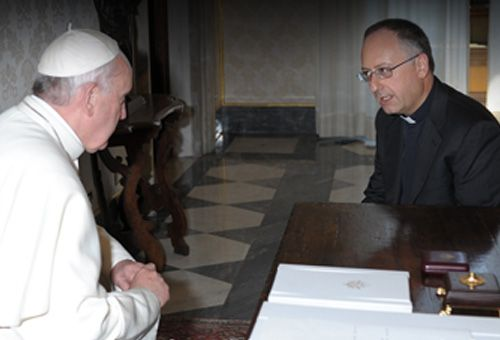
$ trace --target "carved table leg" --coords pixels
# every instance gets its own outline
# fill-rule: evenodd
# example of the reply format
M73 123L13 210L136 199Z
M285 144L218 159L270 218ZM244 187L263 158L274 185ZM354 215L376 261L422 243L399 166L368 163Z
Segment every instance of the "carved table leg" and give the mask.
M175 132L171 125L167 123L160 132L159 136L156 140L155 174L157 183L158 183L162 200L172 217L172 223L168 230L175 253L185 255L189 255L189 246L184 240L187 230L187 222L183 208L174 188L172 186L166 170L166 164L170 153L174 144L172 140Z
M126 105L130 111L127 119L119 123L116 130L110 138L108 147L125 146L127 154L127 161L124 165L119 157L113 157L107 148L98 154L111 172L121 173L124 188L122 192L124 221L132 231L133 245L144 252L148 260L154 263L159 271L163 271L166 261L165 250L160 242L156 239L152 233L155 223L145 220L144 216L151 212L164 208L171 214L173 221L168 227L168 232L175 252L184 255L189 255L189 248L184 239L187 229L187 222L183 208L169 180L165 165L175 143L176 130L180 118L184 112L185 104L180 100L173 97L162 95L151 95L138 101L134 101ZM154 163L155 173L154 184L150 184L150 179L144 172L147 156L142 146L152 141L155 145L155 156Z
M158 271L162 271L166 262L166 256L162 245L151 233L155 225L151 222L144 220L139 205L137 193L139 185L143 194L147 196L149 195L147 180L142 177L146 159L142 146L144 141L150 138L148 134L140 135L138 132L138 136L144 139L137 138L128 143L124 143L127 151L127 165L122 164L121 158L112 156L108 149L98 152L101 159L108 169L115 173L120 173L123 178L123 212L125 216L125 223L129 226L132 231L132 241L137 248L144 251L147 259L155 264Z
M144 220L138 206L137 190L139 182L141 178L145 163L145 156L141 149L134 152L135 156L128 169L128 174L125 180L123 196L124 200L124 211L129 224L133 231L134 239L137 243L138 248L144 251L147 259L155 264L158 271L162 271L166 262L166 257L164 249L160 242L151 233L154 227L154 223Z

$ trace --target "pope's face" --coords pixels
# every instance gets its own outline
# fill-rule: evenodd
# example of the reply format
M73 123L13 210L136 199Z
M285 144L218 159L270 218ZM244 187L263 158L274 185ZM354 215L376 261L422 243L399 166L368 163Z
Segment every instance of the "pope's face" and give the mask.
M90 140L85 147L88 152L94 152L98 150L103 150L108 145L108 140L116 128L119 120L126 118L125 98L132 87L132 71L128 65L124 60L122 56L116 59L116 67L109 81L108 90L100 89L97 98L93 120L94 131Z
M386 113L391 114L395 114L399 113L409 115L415 112L425 99L422 75L417 70L416 63L422 55L394 69L391 77L384 79L380 79L373 74L368 82L370 90L379 104ZM372 70L382 67L393 67L413 56L408 50L404 48L394 32L384 29L371 33L364 41L361 54L361 64L363 70Z

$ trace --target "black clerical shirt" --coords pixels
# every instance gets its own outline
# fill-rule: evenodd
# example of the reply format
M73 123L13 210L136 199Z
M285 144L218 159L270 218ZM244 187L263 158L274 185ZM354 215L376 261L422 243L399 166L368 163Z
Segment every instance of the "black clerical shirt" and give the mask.
M407 118L403 124L403 151L400 165L401 173L401 181L400 204L410 204L410 196L414 180L419 141L422 129L424 125L424 121L428 114L431 106L432 100L435 90L435 84L432 88L423 104L412 115Z

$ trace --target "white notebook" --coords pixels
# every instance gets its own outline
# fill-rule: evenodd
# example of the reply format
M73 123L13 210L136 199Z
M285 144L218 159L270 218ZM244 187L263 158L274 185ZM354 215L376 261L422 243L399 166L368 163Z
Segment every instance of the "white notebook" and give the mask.
M261 308L250 337L251 340L271 340L278 339L297 340L307 339L324 340L328 339L343 340L482 340L500 340L500 319L488 317L471 317L455 316L443 317L436 314L406 313L393 313L314 307L264 302Z
M309 306L362 310L411 313L412 309L409 287L409 273L404 271L383 270L305 265L279 264L277 272L268 298L268 302Z

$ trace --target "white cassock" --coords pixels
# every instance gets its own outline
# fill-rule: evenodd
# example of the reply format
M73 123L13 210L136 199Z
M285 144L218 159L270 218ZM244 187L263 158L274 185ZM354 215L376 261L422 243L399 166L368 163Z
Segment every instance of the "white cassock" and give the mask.
M20 104L0 114L0 339L155 339L160 312L160 302L152 292L146 289L133 289L121 292L117 291L108 292L99 282L102 264L100 238L109 244L112 265L131 257L122 247L101 228L97 227L86 192L79 178L76 162L84 150L81 142L74 132L50 106L36 96L31 95L26 97Z

